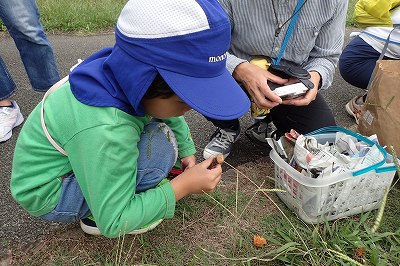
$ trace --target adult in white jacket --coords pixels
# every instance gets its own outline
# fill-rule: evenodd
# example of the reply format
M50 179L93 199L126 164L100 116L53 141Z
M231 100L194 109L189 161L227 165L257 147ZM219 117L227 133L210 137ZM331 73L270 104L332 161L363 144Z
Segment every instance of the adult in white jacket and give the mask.
M354 16L357 23L361 26L366 28L360 33L355 33L357 35L346 47L340 57L339 62L339 69L343 79L352 85L366 90L377 61L383 50L386 41L390 33L389 43L384 55L383 60L396 60L400 59L400 28L397 26L400 25L400 0L359 0L356 5ZM355 118L357 123L361 110L366 98L366 94L353 97L346 105L346 111Z

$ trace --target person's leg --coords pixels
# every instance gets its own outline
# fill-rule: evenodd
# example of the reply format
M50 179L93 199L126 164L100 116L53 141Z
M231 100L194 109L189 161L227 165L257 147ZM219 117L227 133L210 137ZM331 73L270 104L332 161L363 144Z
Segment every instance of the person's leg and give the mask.
M8 98L15 92L15 85L7 68L4 62L0 56L0 142L6 141L11 138L12 134L12 129L17 126L21 124L24 120L19 108L15 101L12 101Z
M213 123L212 124L216 127L225 129L229 129L238 130L240 127L239 119L227 120L221 120L213 119L208 117L204 117L209 121Z
M137 166L138 168L136 180L136 192L142 192L146 190L157 186L168 174L174 165L178 155L178 147L173 132L166 124L158 122L151 122L146 126L138 144L139 154L138 162ZM47 220L59 222L75 222L81 220L80 224L83 231L89 234L96 235L102 235L97 227L82 193L74 174L70 173L63 178L62 189L60 200L54 210L47 214L40 216ZM138 234L146 232L156 227L162 220L157 220L128 234Z
M209 143L205 147L203 153L203 158L206 159L210 157L215 157L219 154L223 154L225 159L229 155L232 149L234 144L238 139L240 135L240 124L239 119L227 120L220 120L214 119L204 116L207 120L211 122L216 128L215 132L211 135ZM250 97L246 89L242 86L241 86L244 92Z
M216 156L219 154L223 154L225 158L230 154L232 148L235 141L239 138L240 130L240 126L239 119L229 120L218 120L206 117L207 120L212 121L213 125L217 127L216 131L211 135L210 142L206 146L203 152L203 156L205 159L212 156Z
M4 104L0 104L0 106L4 106L9 105L9 98L15 91L16 86L2 58L0 56L0 102L4 102Z
M305 134L322 127L331 126L335 126L336 124L333 114L323 97L319 92L317 98L313 101L307 106L280 105L271 109L271 113L272 119L280 135L293 129L302 134Z
M352 85L365 90L367 89L369 82L374 70L376 63L380 55L380 53L358 36L357 36L346 46L341 55L338 64L341 75L345 81ZM363 95L359 95L352 98L345 106L347 113L355 118L357 124L363 106L366 99L366 93ZM391 59L385 56L384 60Z
M6 1L0 1L0 17L7 28L15 43L18 49L30 81L34 90L45 91L60 79L52 48L40 22L40 15L35 0L28 0L24 1L14 0L8 0Z
M91 213L82 193L74 173L70 173L62 177L62 190L59 202L53 211L41 216L41 218L51 221L58 222L66 222L64 223L76 222L81 219L89 217Z
M155 121L145 126L144 131L141 136L138 145L139 154L137 166L136 187L136 192L139 193L155 187L165 179L177 160L178 154L178 147L173 132L166 124ZM85 219L82 219L80 224L83 231L89 234L96 235L101 235L101 233L98 229L92 216ZM151 222L143 227L132 231L128 234L141 234L153 229L162 222L162 219Z
M375 64L381 53L378 52L361 38L357 36L346 46L342 53L340 57L338 66L340 71L341 75L345 81L352 85L362 89L367 89L367 85L375 67Z
M138 163L137 168L138 166L136 181L136 191L141 192L157 186L168 174L176 162L178 155L178 149L175 137L171 129L166 124L154 121L145 126L144 131L138 144L139 154Z

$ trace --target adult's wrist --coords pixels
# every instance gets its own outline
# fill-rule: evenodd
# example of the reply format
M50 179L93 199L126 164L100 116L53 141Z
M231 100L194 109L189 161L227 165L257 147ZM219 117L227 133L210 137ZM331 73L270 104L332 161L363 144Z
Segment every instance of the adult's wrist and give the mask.
M233 78L238 82L241 83L243 80L243 73L246 71L247 67L251 64L247 61L243 61L245 62L242 62L236 66L232 74Z
M322 83L322 77L319 72L315 71L310 71L311 79L311 80L319 91L320 87L321 89Z

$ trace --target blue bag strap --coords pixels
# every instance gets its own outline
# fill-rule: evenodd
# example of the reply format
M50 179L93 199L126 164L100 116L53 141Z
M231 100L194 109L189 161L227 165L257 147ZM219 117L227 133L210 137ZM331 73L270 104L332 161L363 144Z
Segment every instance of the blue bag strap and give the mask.
M387 154L385 150L382 146L378 145L369 139L364 136L360 134L344 128L335 126L329 126L331 127L326 127L318 129L307 134L305 134L305 136L309 136L318 134L331 133L342 132L358 139L359 140L364 142L371 146L376 146L383 155L384 159L381 161L375 164L359 170L353 172L352 174L353 176L357 176L378 168L383 165L386 161Z
M305 1L306 0L299 0L294 10L293 14L294 14L289 25L287 30L277 58L276 59L272 59L272 61L275 65L279 65L282 57L290 38L293 31L298 17L300 12L299 11L299 10L303 5Z

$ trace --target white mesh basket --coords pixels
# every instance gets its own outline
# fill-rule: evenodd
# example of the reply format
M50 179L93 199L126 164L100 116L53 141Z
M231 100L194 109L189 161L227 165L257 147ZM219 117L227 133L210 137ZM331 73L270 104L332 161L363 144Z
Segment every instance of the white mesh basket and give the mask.
M386 159L378 165L369 167L355 172L349 172L319 179L305 176L292 167L277 154L275 150L271 150L270 157L275 162L275 187L287 191L284 193L278 192L279 198L305 222L314 224L320 222L333 220L338 218L352 215L379 208L382 199L386 191L390 187L396 171L392 156L386 154L383 148L379 147L384 154ZM319 142L324 143L327 141L334 142L335 138L335 133L316 134L311 133ZM345 133L355 136L360 140L364 141L366 138L354 132L335 127L335 130L346 131Z

